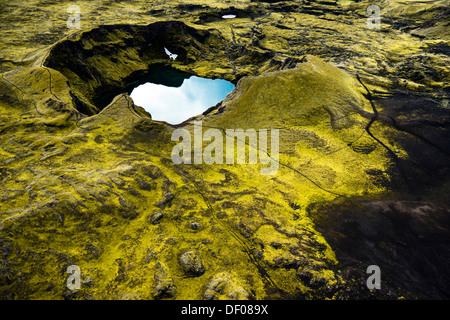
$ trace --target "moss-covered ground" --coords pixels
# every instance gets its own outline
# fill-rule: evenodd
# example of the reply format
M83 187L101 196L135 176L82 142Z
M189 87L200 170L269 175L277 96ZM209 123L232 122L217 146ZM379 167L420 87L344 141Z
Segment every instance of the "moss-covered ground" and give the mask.
M449 295L446 271L448 257L449 126L448 97L449 72L447 9L444 1L378 1L382 16L381 29L367 29L367 2L301 1L266 2L248 1L76 1L82 12L80 30L67 29L68 8L72 1L12 1L0 4L1 29L0 130L0 292L3 299L286 299L441 298ZM171 159L173 126L154 120L126 94L119 94L103 109L95 101L140 79L152 64L167 63L180 70L204 77L228 79L237 87L222 103L176 127L194 132L194 124L201 120L203 130L220 129L225 143L227 129L279 130L278 172L272 175L261 175L261 164L174 164ZM378 263L385 277L381 291L365 289L366 267ZM67 266L78 265L82 272L81 289L75 292L67 289ZM164 47L179 55L175 62L164 54ZM236 14L236 19L221 19L224 14ZM246 153L256 147L246 140ZM429 274L420 265L434 269Z

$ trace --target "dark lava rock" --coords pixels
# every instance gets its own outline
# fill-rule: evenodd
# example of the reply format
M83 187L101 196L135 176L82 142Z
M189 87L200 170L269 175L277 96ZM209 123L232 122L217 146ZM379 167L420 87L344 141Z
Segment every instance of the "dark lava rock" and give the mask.
M360 279L359 286L352 289L353 293L348 298L361 298L367 290L365 283L368 276L365 272L368 265L378 265L381 270L381 289L378 294L383 298L402 295L408 298L431 299L440 299L450 296L450 281L447 270L450 257L450 237L448 236L450 227L449 209L428 202L412 201L365 201L358 204L336 207L330 206L328 210L321 209L321 214L314 218L318 229L322 231L325 237L335 250L344 278ZM308 274L297 274L302 280L308 282Z
M276 249L280 249L282 246L281 244L276 242L272 242L270 245L274 248Z
M157 211L153 213L149 216L149 222L154 225L158 224L163 217L163 213L161 211Z
M197 231L201 229L201 225L199 223L195 222L191 222L190 224L189 222L189 227L193 230Z
M156 269L154 277L156 285L152 293L153 298L158 299L167 298L171 298L175 296L176 292L176 287L172 278L169 277L165 268L158 262L155 267Z
M179 260L181 267L185 273L189 276L196 277L203 275L205 271L205 269L202 263L202 261L197 251L193 250L183 253L179 258Z
M164 195L164 199L157 203L156 206L160 208L163 208L172 201L175 197L172 193L169 192Z

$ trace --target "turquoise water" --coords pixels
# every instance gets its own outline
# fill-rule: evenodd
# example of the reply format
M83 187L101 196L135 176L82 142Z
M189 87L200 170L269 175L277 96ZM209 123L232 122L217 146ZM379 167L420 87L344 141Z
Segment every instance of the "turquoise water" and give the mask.
M225 99L226 95L234 89L234 84L228 81L221 79L208 79L195 76L185 76L185 78L178 78L176 83L165 81L153 81L144 83L137 86L132 90L130 95L135 104L142 107L151 114L153 120L157 120L164 121L171 124L178 124L194 116L199 115L212 106Z

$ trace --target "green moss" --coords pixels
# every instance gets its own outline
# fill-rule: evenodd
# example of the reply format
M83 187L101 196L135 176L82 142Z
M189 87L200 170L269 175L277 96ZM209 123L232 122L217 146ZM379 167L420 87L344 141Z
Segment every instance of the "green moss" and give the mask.
M342 70L364 72L363 81L370 80L369 89L389 92L394 81L378 74L380 59L366 42L354 45L356 53L349 59L340 61L335 49L342 53L349 43L328 38L318 50L323 59L303 53L331 26L340 34L359 37L359 33L349 31L348 15L342 15L342 21L324 20L325 28L313 28L320 23L315 16L296 11L251 19L250 15L231 22L221 20L193 28L180 23L148 25L147 16L129 15L113 21L140 24L133 27L118 25L96 27L94 22L87 22L85 29L55 44L50 51L37 53L35 66L16 68L2 75L0 103L0 180L2 184L0 221L2 242L12 247L3 262L1 294L17 299L208 299L337 298L347 283L335 271L338 261L333 249L316 227L310 213L311 203L326 203L349 197L381 198L390 194L395 163L386 148L372 138L365 129L374 115L365 89L353 75ZM169 139L174 127L153 120L126 95L119 95L102 111L94 102L96 98L126 85L142 75L152 63L172 63L176 68L206 77L218 77L240 82L218 109L198 118L206 128L280 129L280 166L277 175L261 176L260 165L174 165L170 159L173 142ZM409 55L418 52L422 45L406 36L389 33L390 41L369 31L374 46L385 46L386 55ZM376 136L405 161L410 160L402 139L391 139L397 132L390 123L378 119L371 127ZM205 268L204 274L188 278L179 263L179 255L189 250L197 251ZM78 294L67 290L65 270L71 263L81 267L84 282ZM160 51L168 39L180 57L180 61L172 62ZM148 220L156 209L164 216L155 225ZM138 10L135 5L111 3L111 7ZM19 60L18 45L4 53ZM195 21L199 16L178 13L181 20ZM306 35L299 22L309 28L312 35ZM106 21L113 11L104 8ZM182 126L193 131L192 121ZM84 3L92 13L96 5ZM170 289L170 295L154 293ZM420 85L412 81L409 86L417 89ZM324 60L340 64L341 70ZM439 64L444 60L436 58L432 65ZM396 40L399 46L388 45ZM332 41L338 48L329 48ZM147 43L152 36L152 47ZM59 10L63 5L53 4Z

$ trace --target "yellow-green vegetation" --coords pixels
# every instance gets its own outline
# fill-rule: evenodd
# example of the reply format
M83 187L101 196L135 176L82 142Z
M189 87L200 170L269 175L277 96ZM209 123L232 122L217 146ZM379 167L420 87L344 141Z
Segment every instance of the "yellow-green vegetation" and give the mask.
M432 54L413 72L415 58L426 56L424 47L441 49L438 27L423 41L397 29L383 32L364 29L365 21L355 17L365 6L355 3L289 4L285 6L261 2L233 1L234 10L228 2L138 1L77 1L83 12L82 30L70 32L64 28L69 1L12 1L10 5L2 4L1 18L27 12L27 23L14 23L50 41L32 47L30 36L11 46L19 37L11 22L5 27L15 30L2 44L0 91L0 241L1 250L0 291L2 298L23 299L341 299L356 280L338 272L340 262L333 247L316 227L313 215L322 205L341 204L344 199L388 199L417 190L433 169L440 175L448 162L441 149L445 148L444 128L449 118L442 99L435 103L440 119L428 111L407 114L401 109L376 100L406 87L424 99L443 98L448 81L448 55ZM228 165L174 164L171 159L173 126L153 120L148 112L135 104L127 94L118 94L103 110L95 101L136 81L155 63L170 63L177 69L205 77L233 80L237 88L218 106L180 125L192 132L194 120L202 121L204 129L278 129L280 133L279 171L273 175L260 175L261 164ZM82 289L74 293L66 287L67 266L76 264L82 271ZM436 144L430 146L422 131L411 134L411 126L419 126L418 118L439 124L431 137ZM392 1L386 1L385 12L394 18L409 14ZM434 157L423 170L422 149ZM173 62L163 52L165 46L180 56ZM236 11L237 18L227 22L221 15ZM432 16L414 11L423 23ZM438 0L433 10L442 10ZM422 4L424 12L431 10L427 4ZM42 26L35 21L50 21ZM412 64L401 62L412 58ZM247 143L247 150L256 147Z

